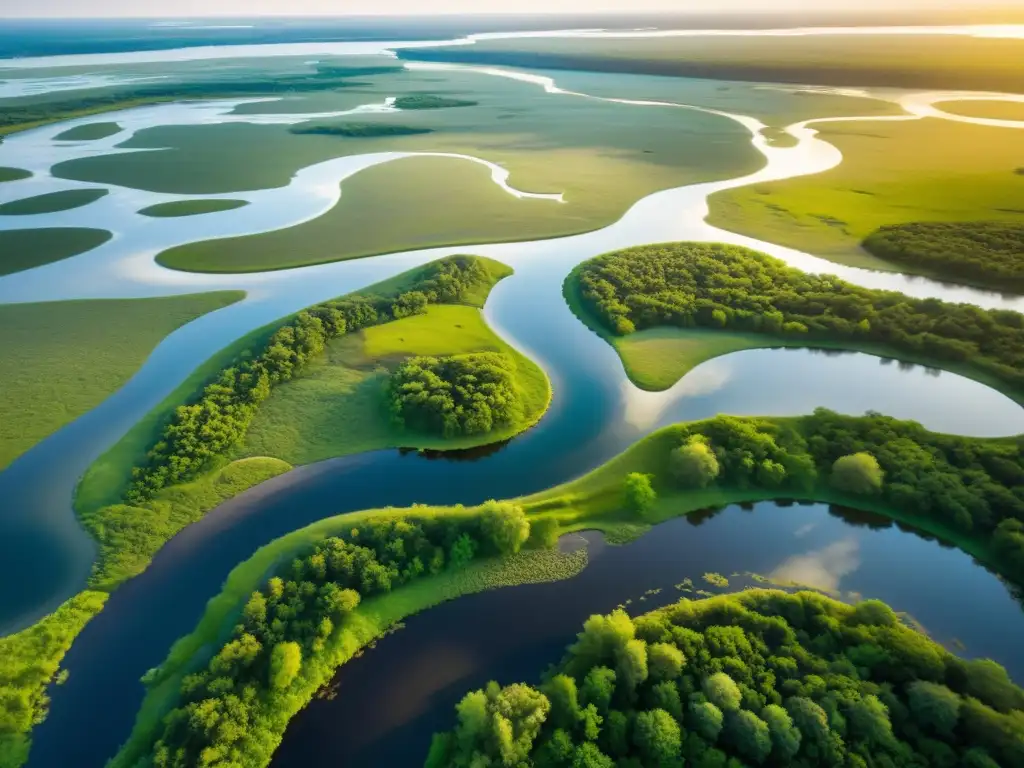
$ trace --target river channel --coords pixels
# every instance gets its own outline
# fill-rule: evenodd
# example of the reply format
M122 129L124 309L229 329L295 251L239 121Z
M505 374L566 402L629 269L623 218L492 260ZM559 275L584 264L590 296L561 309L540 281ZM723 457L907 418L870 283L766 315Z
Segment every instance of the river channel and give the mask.
M249 291L247 300L195 321L167 338L131 382L102 405L32 449L0 474L0 496L5 500L0 555L20 576L0 591L0 625L9 630L42 615L83 585L95 551L69 509L74 484L89 464L209 355L254 327L306 305L356 289L448 253L470 250L509 263L517 273L496 286L484 312L496 330L546 368L555 392L551 410L537 427L492 454L461 461L387 451L337 459L298 469L232 499L167 543L146 572L115 591L104 611L85 628L64 661L71 678L54 692L50 716L36 731L30 766L100 766L126 737L144 691L138 677L162 661L173 641L191 628L232 567L275 537L331 514L386 505L469 503L530 493L582 474L661 425L725 412L737 414L801 414L821 405L855 415L869 409L920 421L931 429L983 437L1024 433L1024 410L996 391L960 376L910 367L862 354L827 354L804 350L755 350L708 361L664 393L645 393L630 385L613 350L572 316L561 297L561 283L574 265L600 252L643 243L681 239L716 240L758 247L808 271L833 273L860 284L991 307L1020 307L1020 299L899 275L846 268L705 225L707 195L728 187L826 170L843 159L807 125L793 127L798 147L769 148L750 119L743 120L768 164L751 177L667 190L642 199L617 223L599 231L559 240L418 251L268 274L198 275L171 272L152 263L152 255L168 245L126 225L109 245L71 259L0 280L0 301L159 295L232 287ZM565 584L494 592L495 606L543 593L549 605L574 605L543 637L527 637L508 653L523 655L510 679L535 678L538 658L552 659L588 612L609 609L642 586L710 570L772 570L783 559L803 552L791 542L742 555L770 533L774 519L803 514L839 542L853 536L861 564L841 587L885 598L929 624L936 608L945 606L957 622L960 608L934 597L953 572L967 579L963 610L987 606L1008 638L1020 641L1021 613L999 580L974 566L968 557L892 529L867 533L809 506L772 514L768 504L749 517L732 509L698 529L681 522L667 524L671 533L614 550L594 545L594 563L583 575ZM331 161L298 173L290 186L273 192L284 201L303 201L303 190L321 189L320 195L285 210L291 224L334 204L338 180L372 164L400 160L393 154ZM217 216L224 230L189 234L190 239L267 227L257 219L264 205L257 202ZM502 658L481 656L456 677L441 681L444 696L494 674ZM969 618L968 649L1008 661L997 636ZM380 739L411 727L420 741L439 721L421 722L413 708L407 720L383 722L367 736ZM118 195L140 203L140 193L116 190L88 215L125 216ZM462 601L417 618L389 644L417 637L411 629L461 607ZM673 549L657 569L645 560L650 541ZM635 574L606 592L608 562ZM431 700L432 716L448 717L451 701ZM345 765L365 764L356 752L343 756ZM931 623L952 637L954 624ZM323 195L325 178L333 183L331 194ZM750 533L735 533L754 520Z

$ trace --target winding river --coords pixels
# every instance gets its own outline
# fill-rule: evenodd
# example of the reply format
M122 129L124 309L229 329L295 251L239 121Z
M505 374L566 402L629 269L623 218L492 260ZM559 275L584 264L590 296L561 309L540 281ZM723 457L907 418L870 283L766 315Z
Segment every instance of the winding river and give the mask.
M1024 410L1003 395L964 377L896 364L863 354L825 354L802 350L757 350L729 355L701 365L666 393L643 393L629 383L613 350L572 316L561 297L561 283L574 265L600 252L651 242L683 239L730 242L765 250L806 271L833 273L861 285L994 307L1023 308L1024 300L924 279L852 269L710 227L705 222L708 195L721 189L824 171L842 161L837 149L816 137L811 121L787 129L800 142L793 148L770 147L752 118L716 113L747 128L767 164L752 176L673 189L648 196L606 229L558 240L476 246L468 249L506 262L517 271L495 288L484 312L498 333L541 363L555 386L552 408L536 428L478 461L437 460L385 450L299 468L229 501L167 543L145 573L115 591L104 611L88 625L64 660L71 679L53 691L51 715L37 730L30 766L100 766L126 737L143 693L138 677L162 661L172 642L191 628L231 568L267 541L324 516L363 508L414 503L472 503L536 491L589 470L659 425L717 414L798 414L820 405L855 414L871 409L918 421L933 429L979 436L1024 433ZM402 270L466 248L431 249L271 273L208 275L174 272L156 265L153 255L176 243L287 227L325 212L339 199L339 181L376 164L401 160L406 154L384 153L333 160L306 168L281 189L230 195L251 205L187 222L140 221L134 210L181 197L110 187L111 195L80 209L45 216L47 226L89 223L116 232L115 239L81 256L0 279L0 302L162 295L228 288L248 290L247 300L201 318L170 335L129 383L103 404L32 449L0 474L0 497L6 500L0 530L0 556L19 577L0 586L0 628L9 632L38 618L85 585L95 550L69 506L75 484L87 466L211 354L253 328L304 306L369 285ZM586 611L605 610L656 579L754 567L721 545L749 520L734 510L693 531L681 520L663 540L676 546L670 567L647 572L642 541L621 550L600 550L594 565L570 583L494 593L495 607L541 594L571 594ZM891 598L898 608L927 615L937 583L947 597L957 590L939 579L952 570L971 580L971 594L998 613L1003 638L1024 642L1024 617L995 578L972 565L969 558L908 535L886 530L896 564L914 562L921 588L893 592L884 582L903 578L864 538L864 577L842 587ZM37 171L32 194L91 185L54 179L47 172L58 160L111 150L135 130L167 122L193 124L231 119L229 102L153 106L112 115L126 130L101 143L54 142L53 136L87 119L18 134L0 146L0 162ZM635 573L617 594L578 586L608 582L604 564L629 561ZM413 637L412 626L430 625L470 605L481 605L480 598L469 598L412 620L408 631L386 642L396 644ZM482 68L480 74L524 79L562 97L592 98L559 89L551 78ZM1006 652L973 622L978 638L968 638L968 650L1005 659ZM571 619L544 640L547 657L563 645L582 617L565 612ZM482 659L457 680L457 687L492 673L494 659ZM776 516L764 507L755 514L762 541ZM282 752L282 765L313 765L290 747ZM955 100L956 94L925 94L918 104ZM765 548L773 556L801 553L781 545ZM819 507L797 509L798 513L827 521ZM492 167L494 181L516 195L499 169ZM537 659L529 638L520 649L531 662ZM692 106L623 100L641 107ZM427 728L413 718L391 726ZM359 109L391 110L387 101ZM27 225L6 216L2 227ZM511 675L532 678L536 666Z

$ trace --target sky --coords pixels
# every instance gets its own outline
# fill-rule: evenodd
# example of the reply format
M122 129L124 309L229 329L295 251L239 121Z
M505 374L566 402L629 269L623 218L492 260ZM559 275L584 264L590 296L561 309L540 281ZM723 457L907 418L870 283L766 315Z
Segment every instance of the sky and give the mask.
M525 13L556 12L560 13L621 11L628 12L660 11L721 13L730 11L737 12L806 11L818 14L824 11L893 11L929 8L969 8L973 5L1002 5L1024 9L1024 0L991 0L983 3L978 0L31 0L0 0L0 17L139 16L175 17L208 16L251 16L269 14L291 15L396 14L423 15L439 13L481 13L502 12Z

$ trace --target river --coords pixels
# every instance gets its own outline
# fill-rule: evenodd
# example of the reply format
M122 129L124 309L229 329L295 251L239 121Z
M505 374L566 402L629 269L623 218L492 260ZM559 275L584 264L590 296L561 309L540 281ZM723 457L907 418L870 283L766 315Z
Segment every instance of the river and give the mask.
M837 149L817 138L810 123L791 127L797 147L769 147L751 118L721 114L746 126L767 165L752 176L664 191L640 200L614 226L561 240L475 246L471 250L511 264L517 273L496 286L484 312L502 336L537 359L551 376L555 394L551 410L536 428L479 461L434 461L390 451L333 460L295 470L231 500L169 542L146 572L114 592L105 610L87 626L64 661L71 678L54 692L50 718L37 729L31 766L100 766L126 736L143 693L138 677L162 661L173 640L190 630L231 568L269 540L328 515L375 506L481 501L533 492L587 471L661 424L725 412L744 414L798 414L820 405L853 414L870 409L919 420L932 429L976 435L1006 435L1024 432L1024 411L1006 397L960 376L888 364L862 354L829 355L797 350L756 350L709 361L665 393L643 393L628 383L613 350L573 318L561 297L561 282L576 263L604 251L650 242L688 239L732 242L762 249L808 271L834 273L859 284L993 307L1020 308L1021 299L899 275L852 269L712 228L704 222L708 194L735 186L823 171L842 161ZM212 224L136 227L127 211L151 195L121 188L84 210L55 214L63 224L79 216L118 232L118 238L88 254L0 279L0 302L161 295L232 287L249 291L248 299L189 324L165 339L137 375L101 406L36 446L0 474L0 495L5 499L0 556L18 568L19 579L6 581L0 594L3 628L24 626L83 586L95 551L69 509L73 488L83 470L205 358L250 329L309 304L365 286L410 267L466 248L433 249L266 274L198 275L169 271L152 262L153 255L177 240L280 228L317 214L336 202L339 179L375 164L400 160L401 155L389 153L332 161L300 171L287 188L231 196L253 200L248 207L200 218ZM216 122L208 108L169 105L109 116L137 130L164 118ZM38 169L52 166L53 154L27 152L36 141L41 147L59 131L49 127L11 137L0 150L37 158ZM923 592L894 596L895 607L917 613L928 607ZM932 544L920 572L941 574L949 568ZM986 590L1006 590L989 574L981 574ZM551 79L532 76L529 80L557 94ZM999 615L1016 620L1020 613L1008 602ZM602 611L613 606L600 595Z

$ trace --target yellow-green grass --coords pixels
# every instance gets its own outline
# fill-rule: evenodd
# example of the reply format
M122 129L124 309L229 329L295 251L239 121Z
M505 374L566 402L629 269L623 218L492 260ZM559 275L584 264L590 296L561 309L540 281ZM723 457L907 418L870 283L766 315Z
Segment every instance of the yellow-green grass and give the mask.
M0 183L4 182L17 181L29 178L33 175L30 171L17 168L5 167L0 167Z
M246 200L218 199L198 199L190 200L176 201L158 204L139 210L138 213L142 215L159 218L166 217L181 217L232 210L250 204Z
M991 119L1019 121L1024 122L1024 102L1016 102L1001 100L959 100L955 101L937 102L932 106L949 113L969 117Z
M12 201L0 205L0 216L7 215L33 215L51 213L77 208L91 203L107 195L109 191L105 189L74 189L48 193Z
M70 141L89 141L103 139L121 132L122 128L117 122L97 122L78 126L65 131L55 136L55 140Z
M511 66L771 82L830 85L887 86L1016 92L1024 92L1024 76L1018 63L1024 56L1024 41L941 35L809 35L805 36L732 36L601 40L580 38L495 40L480 42L473 46L403 51L403 58L503 64Z
M839 350L864 353L944 370L975 380L1004 394L1024 406L1024 391L1013 387L1000 378L967 362L957 363L899 349L884 344L851 340L801 339L790 336L765 334L721 329L660 327L642 330L623 336L612 335L583 305L575 281L571 275L562 289L570 309L589 328L608 342L617 352L629 379L640 388L649 391L663 391L670 388L698 365L720 356L751 349L788 348Z
M103 592L85 591L69 599L52 614L31 627L16 634L0 638L0 699L4 705L4 732L0 734L0 768L17 768L27 761L31 743L30 732L37 719L44 715L47 707L46 687L57 674L60 662L76 636L93 616L100 611L107 597Z
M331 341L324 357L298 378L276 388L269 399L263 403L239 451L239 455L274 455L294 464L305 464L343 455L391 447L411 447L425 449L460 449L498 442L516 435L538 422L550 403L551 389L546 376L537 365L501 340L487 325L479 309L471 306L431 305L425 313L366 329ZM407 429L394 422L388 413L386 390L388 370L407 357L418 355L442 356L485 351L505 352L516 362L515 380L524 404L523 419L486 434L451 438Z
M165 336L193 319L242 299L243 292L220 292L164 298L121 300L96 300L0 305L0 389L4 394L0 406L0 469L50 434L100 403L128 380Z
M730 504L785 498L841 505L878 513L949 541L985 564L998 565L984 540L958 533L935 521L910 516L879 501L839 493L823 482L808 492L712 487L698 491L682 490L670 482L669 455L680 444L681 424L653 432L607 463L580 478L542 492L513 500L524 507L532 523L545 518L556 521L559 535L582 530L601 530L611 543L625 543L667 519ZM415 506L411 508L370 510L327 518L270 542L232 570L220 593L212 599L195 631L176 642L165 662L150 677L150 687L129 740L111 768L129 768L151 744L163 717L175 705L182 678L205 662L229 634L245 601L275 570L326 537L344 534L365 520L399 516L461 516L475 514L479 508ZM334 668L348 660L354 652L395 621L460 594L503 585L570 577L586 564L584 559L573 563L552 553L527 549L515 567L515 576L492 577L493 561L473 565L489 576L472 580L479 586L468 590L456 584L465 578L457 572L417 582L359 606L351 637L346 626L332 646L347 645L346 653L331 653L318 668L317 684L325 684ZM652 474L659 498L642 518L624 508L623 481L631 471ZM370 621L365 633L355 631L365 620L364 610L382 611L384 620ZM307 697L290 711L276 713L278 728L282 733L288 719L306 703ZM800 418L771 418L771 422L800 426Z
M97 247L111 239L112 235L109 231L89 228L45 228L43 229L20 229L0 231L0 276L30 269L84 253Z
M930 118L916 121L877 123L838 123L821 125L822 138L840 148L845 159L837 168L821 174L759 184L717 193L711 197L709 222L721 228L812 253L835 262L863 268L913 272L935 276L923 269L893 264L869 254L859 246L865 237L883 225L935 221L993 221L1024 222L1024 176L1017 172L1024 162L1021 152L1021 134L1014 129L979 126Z

